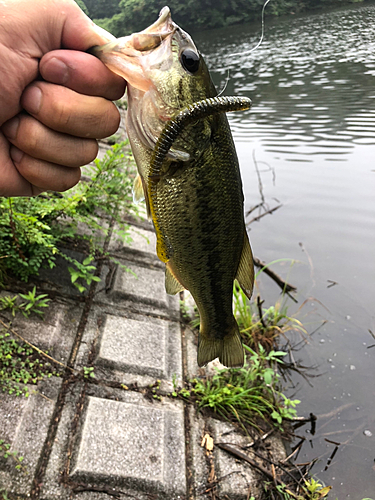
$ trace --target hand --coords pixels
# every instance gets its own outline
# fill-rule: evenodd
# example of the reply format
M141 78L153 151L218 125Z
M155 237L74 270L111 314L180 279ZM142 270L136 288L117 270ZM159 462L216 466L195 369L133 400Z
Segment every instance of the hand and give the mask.
M113 74L95 57L83 52L92 46L105 43L113 38L91 22L73 0L40 0L33 2L26 0L13 0L5 5L0 1L0 15L3 19L0 34L0 61L2 77L0 83L0 196L34 196L46 190L64 191L77 183L80 177L80 166L87 164L96 157L98 149L96 139L109 136L117 130L120 118L118 111L111 101L121 98L125 89L125 83L123 79Z

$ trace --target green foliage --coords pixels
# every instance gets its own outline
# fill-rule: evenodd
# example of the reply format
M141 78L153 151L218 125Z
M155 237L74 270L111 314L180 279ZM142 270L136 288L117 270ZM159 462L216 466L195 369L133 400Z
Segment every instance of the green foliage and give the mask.
M300 494L293 493L285 484L274 485L273 483L265 482L264 487L265 491L272 490L275 486L280 498L284 500L321 500L325 498L328 494L332 487L328 486L326 487L319 482L313 478L309 478L311 479L305 480L304 486L300 485L302 490Z
M0 456L4 457L5 459L12 458L15 462L15 468L20 471L23 467L25 469L22 464L24 457L20 456L19 455L17 451L10 451L11 446L8 442L7 444L3 439L0 439ZM7 493L5 492L1 492L2 494L2 498L5 499L8 497L3 495Z
M26 384L37 384L43 377L59 376L59 374L49 363L44 360L39 359L37 352L29 346L14 339L7 333L0 332L0 390L12 394L29 396L29 390Z
M83 369L83 374L84 378L88 379L91 378L95 378L94 367L88 367L84 366Z
M89 15L89 12L85 3L83 0L75 0L78 5L81 9L86 15Z
M130 153L125 154L121 151L125 143L113 146L106 154L103 160L95 160L94 164L86 168L85 174L89 177L89 181L81 182L74 188L63 194L52 192L32 198L0 198L0 277L4 283L7 276L13 276L27 282L31 276L38 274L41 268L55 268L57 255L63 258L70 264L69 269L72 283L81 293L94 281L100 280L95 274L96 268L92 263L95 257L100 256L100 238L106 235L108 230L99 217L115 220L123 237L127 237L127 225L122 222L121 218L123 211L132 209L132 200L131 189L134 164ZM63 247L71 240L81 240L87 248L88 257L81 262L67 254ZM82 236L77 235L78 226L88 228Z
M181 389L178 394L185 398L193 398L200 409L207 407L211 409L220 416L229 420L236 420L244 427L248 425L257 427L257 418L264 419L278 427L282 424L283 419L289 419L296 416L295 406L300 402L297 400L291 401L280 392L278 387L279 381L279 376L277 372L277 364L282 363L280 357L286 354L282 352L272 351L268 355L260 344L258 354L250 348L245 346L250 355L249 363L239 369L226 369L218 371L212 378L202 379L195 378L191 382L191 389Z
M36 314L42 318L43 318L45 312L39 308L46 308L50 305L48 303L50 300L47 294L36 295L36 287L34 286L33 290L28 292L27 294L22 294L16 295L12 297L7 295L3 297L0 297L0 310L5 310L9 309L13 317L15 316L16 312L20 311L26 318L32 313ZM25 299L25 302L19 303L19 298Z
M176 0L169 0L168 5L171 11L175 22L190 32L250 22L260 19L262 10L265 0L233 0L229 1L223 0L187 0L183 2ZM142 30L148 26L156 20L161 9L165 4L164 0L122 0L118 3L114 0L86 0L90 15L100 25L118 37ZM363 1L363 0L273 0L266 6L266 15L280 16L315 9L319 9Z
M237 320L241 334L244 343L250 346L257 346L259 343L269 349L273 346L278 336L292 330L297 331L303 335L307 333L301 322L296 318L287 313L288 309L286 302L287 297L283 294L276 304L263 310L261 301L254 303L250 303L242 290L235 283L233 291L233 304L234 314Z
M36 295L36 286L34 286L33 290L28 292L27 294L19 294L21 298L22 298L26 301L20 305L20 309L23 315L27 317L33 312L43 318L44 312L39 308L46 308L50 305L48 303L50 300L47 294Z
M20 309L16 302L18 297L16 294L15 296L11 297L9 296L5 296L0 298L0 310L5 310L9 309L10 310L13 317L15 316L16 312Z
M84 292L87 288L78 281L79 280L84 281L88 287L93 281L100 282L100 278L94 275L96 267L90 264L94 258L92 256L88 256L82 263L82 264L77 261L75 263L70 257L66 257L67 260L71 261L75 264L76 268L68 267L71 277L71 282L77 287L80 292Z
M119 4L119 0L85 0L85 4L89 12L89 16L92 18L100 18L111 17L119 12L120 12Z

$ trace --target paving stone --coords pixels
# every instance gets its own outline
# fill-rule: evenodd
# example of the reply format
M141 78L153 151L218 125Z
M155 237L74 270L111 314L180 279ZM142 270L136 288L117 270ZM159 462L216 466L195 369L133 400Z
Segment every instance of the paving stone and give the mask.
M80 370L94 361L95 374L97 379L101 379L115 381L128 386L136 383L140 386L147 386L155 383L156 378L161 380L161 390L165 392L172 392L174 389L173 382L182 385L182 361L180 324L169 320L141 315L121 310L121 315L114 309L107 305L94 307L88 318L87 324L76 359L75 367Z
M132 302L134 307L141 312L151 312L153 307L157 315L161 309L165 314L168 310L168 316L179 319L179 300L178 296L171 296L166 293L164 282L164 270L156 267L144 267L132 262L126 261L122 261L131 271L118 267L114 277L110 291L105 294L98 294L96 300L110 301L114 304L127 306L127 302Z
M12 445L10 451L16 451L18 455L24 458L22 464L23 468L19 471L15 468L16 462L11 457L6 460L2 459L0 463L0 488L4 487L11 493L22 495L29 495L35 471L47 434L59 390L61 386L61 380L54 377L42 381L36 386L29 386L30 395L28 398L6 394L1 395L0 407L1 437L6 442Z
M225 479L218 482L218 496L223 496L227 495L231 500L246 500L252 496L256 498L262 498L261 477L258 472L250 468L249 464L243 461L237 460L227 452L217 447L214 447L215 471L218 479L223 477ZM213 430L215 442L223 442L230 443L234 445L243 446L250 442L249 437L242 435L230 424L216 420L210 418L210 426ZM250 451L247 451L250 457L254 459Z
M116 226L113 233L110 244L108 249L110 253L133 253L153 255L154 259L158 259L156 253L156 237L155 232L131 225L129 228L129 236L132 241L125 241L116 235Z
M143 318L133 319L116 316L107 315L105 320L96 363L103 366L112 367L120 371L152 376L162 378L170 378L175 374L181 375L181 342L179 325L168 321L154 318Z
M180 405L160 405L149 403L139 393L127 393L128 402L113 401L94 397L89 397L78 449L75 456L71 474L72 480L85 481L114 486L128 486L141 491L155 491L171 496L184 495L186 487L185 472L185 456L183 411Z
M189 444L188 448L190 452L188 464L188 473L190 477L191 490L194 500L207 500L207 495L204 494L208 484L209 468L206 451L201 445L204 436L206 431L206 422L197 412L193 406L189 406L188 409L189 433Z

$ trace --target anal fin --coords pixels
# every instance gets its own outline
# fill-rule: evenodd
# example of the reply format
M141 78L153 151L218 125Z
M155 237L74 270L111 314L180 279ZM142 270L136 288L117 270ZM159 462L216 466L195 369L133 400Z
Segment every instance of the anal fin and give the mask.
M238 282L246 296L250 299L252 294L254 282L254 267L252 253L247 233L246 234L246 230L244 234L244 239L242 251L239 265L237 271L236 278Z
M165 284L166 292L171 295L174 295L184 290L185 288L178 280L174 275L169 264L169 263L166 264L165 279Z

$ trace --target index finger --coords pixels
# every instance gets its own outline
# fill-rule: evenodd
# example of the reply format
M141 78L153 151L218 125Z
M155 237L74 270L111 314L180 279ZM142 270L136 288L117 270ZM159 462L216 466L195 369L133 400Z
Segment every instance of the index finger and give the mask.
M49 82L65 86L81 94L104 97L109 100L116 100L121 98L125 91L126 83L124 79L113 73L99 60L90 54L78 51L70 50L54 50L44 55L41 60L39 66L40 72L43 79Z

